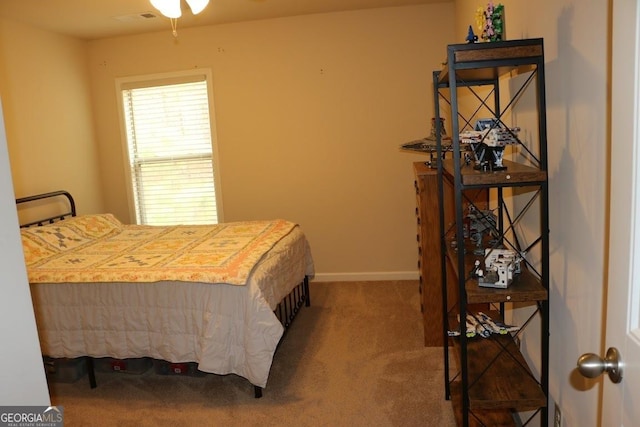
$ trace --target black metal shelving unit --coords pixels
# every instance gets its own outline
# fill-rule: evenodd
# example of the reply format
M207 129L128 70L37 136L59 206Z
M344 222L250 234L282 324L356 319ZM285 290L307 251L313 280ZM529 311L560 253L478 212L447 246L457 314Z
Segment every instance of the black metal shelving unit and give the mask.
M438 188L440 204L441 258L444 325L445 396L452 401L458 424L464 426L527 425L539 418L542 427L548 424L549 306L549 246L546 113L543 39L527 39L501 42L448 45L446 65L433 73L436 125L442 117L451 124L450 139L443 143L443 129L437 128ZM507 287L480 286L478 267L485 269L485 260L497 249L506 249L517 255L516 273ZM519 316L526 312L527 318L517 331L480 337L487 325L467 329L467 315L477 320L481 311L497 322L502 322L514 303L520 305ZM478 119L489 119L488 134L494 128L510 136L509 143L503 147L494 145L484 135L479 142L469 143L468 135ZM520 350L520 341L533 339L527 333L539 321L540 335L534 337L539 353L532 369ZM457 282L457 303L452 310L447 303L447 281ZM455 370L449 365L450 356L456 356ZM442 159L445 151L454 153L450 158ZM520 130L513 122L522 122Z

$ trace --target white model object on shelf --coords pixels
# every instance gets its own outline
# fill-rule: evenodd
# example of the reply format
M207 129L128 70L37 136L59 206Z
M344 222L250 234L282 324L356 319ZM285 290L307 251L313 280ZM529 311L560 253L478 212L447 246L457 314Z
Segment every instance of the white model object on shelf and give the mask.
M490 334L505 335L511 332L516 332L521 328L513 325L508 325L498 321L494 321L490 316L482 312L478 312L476 315L471 313L467 315L465 325L466 329L465 333L466 337L471 338L478 336L486 339L492 335ZM452 337L456 337L460 336L460 330L455 330L453 331L448 331L448 336ZM458 315L458 322L460 319Z
M480 261L476 259L472 276L478 280L478 285L482 287L500 288L505 289L512 283L513 277L521 272L521 267L522 255L510 249L485 249L484 269L480 268Z
M474 169L489 171L505 170L507 168L503 164L504 148L508 145L519 143L517 135L521 129L517 127L509 128L505 127L499 119L495 118L477 120L473 130L462 131L459 135L460 143L469 145L474 154L475 160Z

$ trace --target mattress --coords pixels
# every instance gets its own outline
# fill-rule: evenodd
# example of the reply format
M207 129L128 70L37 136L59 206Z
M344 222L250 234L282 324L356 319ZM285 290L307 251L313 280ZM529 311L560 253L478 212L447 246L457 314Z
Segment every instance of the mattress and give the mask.
M300 227L295 225L264 252L249 270L246 280L241 284L164 280L150 282L138 281L58 282L30 283L42 353L51 357L77 357L81 356L126 358L151 357L177 363L196 362L201 371L218 374L238 374L257 386L266 387L273 356L284 329L273 312L279 301L307 276L313 276L314 267L308 242Z

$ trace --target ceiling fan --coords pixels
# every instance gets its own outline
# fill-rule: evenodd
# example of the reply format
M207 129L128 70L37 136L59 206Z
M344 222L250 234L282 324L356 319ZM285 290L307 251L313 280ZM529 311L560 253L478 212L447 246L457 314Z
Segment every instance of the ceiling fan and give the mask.
M177 19L182 16L181 4L181 0L150 0L151 5L161 12L162 14L170 19L174 37L177 37ZM208 4L210 0L185 0L194 15L199 14Z
M176 19L180 17L182 13L181 8L181 0L150 0L150 3L166 17ZM186 0L186 2L191 9L192 13L196 15L202 11L208 4L210 0Z

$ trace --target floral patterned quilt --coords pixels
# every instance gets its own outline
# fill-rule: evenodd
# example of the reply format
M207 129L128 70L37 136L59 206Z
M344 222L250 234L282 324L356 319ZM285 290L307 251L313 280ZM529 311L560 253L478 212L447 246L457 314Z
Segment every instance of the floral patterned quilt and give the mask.
M244 285L254 266L278 241L289 233L297 225L284 220L235 222L211 225L147 226L123 224L110 214L80 216L40 227L32 227L21 230L24 253L30 283L135 282L179 281Z

